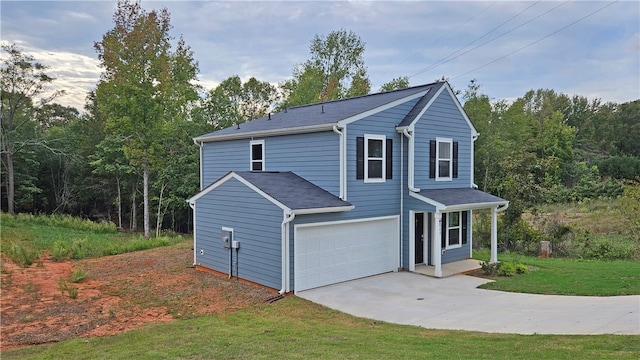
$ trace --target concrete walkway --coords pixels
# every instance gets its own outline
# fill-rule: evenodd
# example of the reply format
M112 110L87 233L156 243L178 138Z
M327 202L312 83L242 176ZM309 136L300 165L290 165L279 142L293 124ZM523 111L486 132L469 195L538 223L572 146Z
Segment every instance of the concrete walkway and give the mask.
M300 292L295 295L316 303L353 315L392 323L414 325L427 328L461 330L500 333L533 334L640 334L640 296L592 297L524 294L479 289L475 288L488 281L477 277L458 275L442 279L437 279L414 273L401 272L384 274Z

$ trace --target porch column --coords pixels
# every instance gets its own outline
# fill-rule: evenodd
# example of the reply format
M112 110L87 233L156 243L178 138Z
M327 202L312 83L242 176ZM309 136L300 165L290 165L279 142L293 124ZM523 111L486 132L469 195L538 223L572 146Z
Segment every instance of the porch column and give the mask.
M441 242L442 233L441 229L442 223L442 215L439 210L435 212L434 231L435 233L433 237L433 259L435 268L434 275L437 277L442 277L441 259L442 255Z
M497 252L497 207L493 207L491 210L491 254L490 263L498 263Z

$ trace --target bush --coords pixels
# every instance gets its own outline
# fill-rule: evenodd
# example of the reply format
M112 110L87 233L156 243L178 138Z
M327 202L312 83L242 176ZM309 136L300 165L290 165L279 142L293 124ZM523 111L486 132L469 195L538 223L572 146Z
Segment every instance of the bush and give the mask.
M479 264L481 267L485 275L492 275L496 272L497 264L484 261L481 261Z
M512 263L507 262L505 263L500 263L500 264L497 269L496 273L500 276L512 276L516 275L516 266Z
M70 281L73 283L79 283L83 281L87 276L87 272L86 271L82 269L78 269L70 275Z
M51 256L52 260L57 261L63 261L69 258L71 253L70 249L67 247L67 243L65 241L61 240L56 240L53 244L51 248Z
M515 265L515 269L517 274L525 274L529 272L529 268L525 265L521 263L519 263Z

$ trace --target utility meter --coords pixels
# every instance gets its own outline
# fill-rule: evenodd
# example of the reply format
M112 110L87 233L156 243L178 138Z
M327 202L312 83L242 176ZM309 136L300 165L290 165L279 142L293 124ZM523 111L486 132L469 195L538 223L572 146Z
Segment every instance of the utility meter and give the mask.
M229 248L231 247L232 239L232 231L226 230L222 230L221 235L221 240L223 247L228 249Z

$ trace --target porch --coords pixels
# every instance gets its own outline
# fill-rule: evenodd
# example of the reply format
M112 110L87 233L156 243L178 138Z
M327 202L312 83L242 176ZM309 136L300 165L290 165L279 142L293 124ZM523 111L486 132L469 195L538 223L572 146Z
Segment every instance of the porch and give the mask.
M435 271L436 267L423 264L416 265L413 272L432 277L443 278L464 273L470 271L475 270L481 268L479 260L475 259L464 259L458 261L442 264L441 267L442 272L441 276L436 276Z

